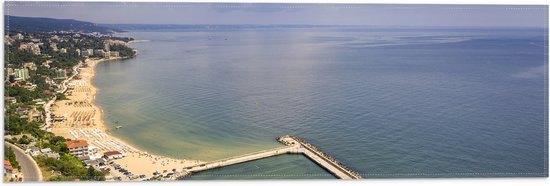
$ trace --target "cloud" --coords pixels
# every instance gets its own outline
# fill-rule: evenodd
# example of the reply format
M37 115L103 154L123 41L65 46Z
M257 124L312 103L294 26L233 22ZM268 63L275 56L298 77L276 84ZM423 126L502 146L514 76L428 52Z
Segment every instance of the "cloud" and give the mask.
M292 4L270 3L190 3L118 2L17 2L9 1L4 4L5 14L19 16L42 17L74 19L98 23L121 24L127 23L136 24L284 24L359 25L396 26L475 26L538 27L547 28L548 24L547 18L548 6L536 5L399 5L361 4L357 5L335 4Z

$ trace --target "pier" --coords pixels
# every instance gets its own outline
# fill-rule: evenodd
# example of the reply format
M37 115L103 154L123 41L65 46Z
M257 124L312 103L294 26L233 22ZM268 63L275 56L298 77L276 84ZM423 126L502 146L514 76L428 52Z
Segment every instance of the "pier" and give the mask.
M193 173L237 164L275 156L283 154L303 154L314 162L328 171L339 179L362 179L363 177L358 173L352 170L311 144L302 139L295 136L285 135L287 136L282 136L277 139L278 141L286 146L268 150L261 151L223 159L210 162L190 167L184 168L184 177L192 174Z

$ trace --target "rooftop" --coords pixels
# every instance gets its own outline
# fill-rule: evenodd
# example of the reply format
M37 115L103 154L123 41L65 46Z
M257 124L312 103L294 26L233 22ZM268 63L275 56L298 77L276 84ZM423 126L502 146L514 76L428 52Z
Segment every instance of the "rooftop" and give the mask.
M70 140L72 141L68 141L64 143L66 144L68 148L73 148L84 147L88 146L88 144L86 140Z
M104 155L107 156L116 155L120 155L123 154L118 151L107 151L109 152L105 152Z

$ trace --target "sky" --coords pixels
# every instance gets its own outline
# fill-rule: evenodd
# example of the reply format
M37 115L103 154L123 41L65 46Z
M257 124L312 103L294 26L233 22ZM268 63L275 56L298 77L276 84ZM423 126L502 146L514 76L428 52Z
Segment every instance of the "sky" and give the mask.
M470 26L493 27L548 27L548 5L531 5L527 6L517 5L383 5L379 4L363 5L307 4L246 4L178 3L148 3L116 2L112 3L100 2L5 2L4 7L4 14L16 16L62 18L108 24L297 24L320 25L356 25L379 26Z

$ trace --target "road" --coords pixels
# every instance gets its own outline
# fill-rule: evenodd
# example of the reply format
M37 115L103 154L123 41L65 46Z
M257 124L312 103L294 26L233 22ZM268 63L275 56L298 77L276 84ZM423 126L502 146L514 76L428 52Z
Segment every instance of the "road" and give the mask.
M42 181L42 174L37 164L31 156L27 154L21 149L18 147L14 145L9 143L5 143L5 145L9 146L14 151L16 158L16 159L21 167L22 172L24 177L23 176L23 181L26 182L37 182Z

